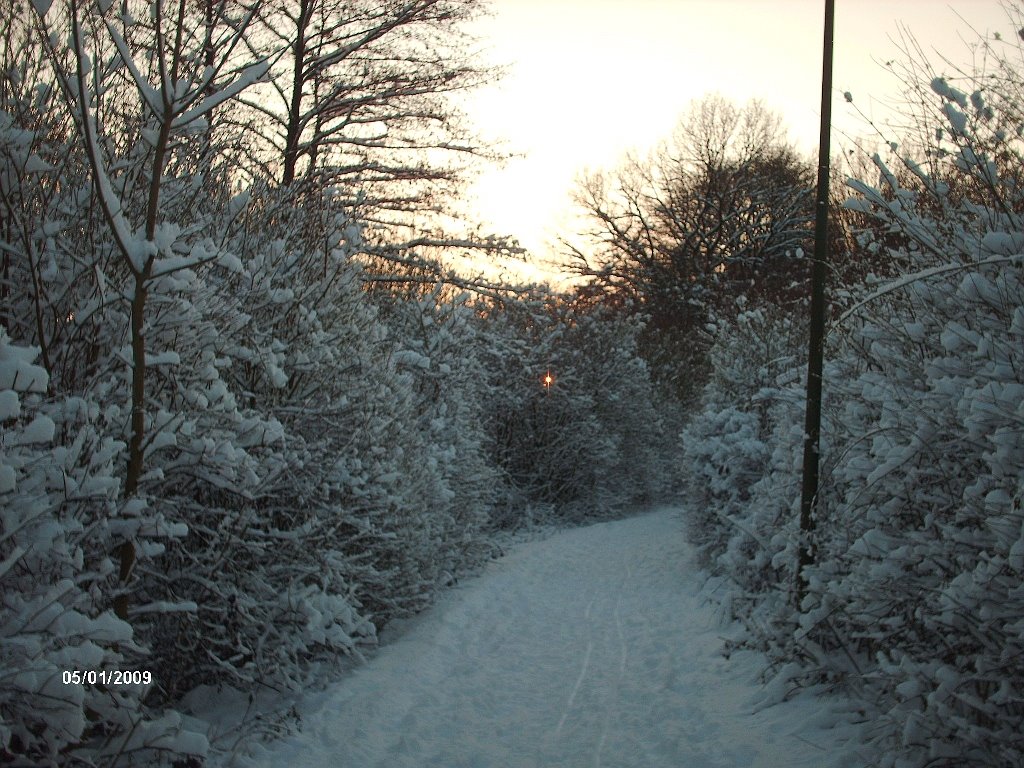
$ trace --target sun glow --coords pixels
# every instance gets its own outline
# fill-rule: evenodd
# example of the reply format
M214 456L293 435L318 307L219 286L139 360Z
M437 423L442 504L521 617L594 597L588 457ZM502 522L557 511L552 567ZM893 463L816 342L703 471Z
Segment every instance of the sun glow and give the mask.
M508 67L504 80L469 96L464 106L486 140L505 139L504 149L515 155L503 167L486 171L469 191L469 200L485 227L514 236L537 257L556 250L559 237L572 238L581 226L570 200L574 180L583 170L616 167L628 149L644 153L668 135L690 101L714 91L739 104L756 97L782 115L796 146L809 155L816 151L820 97L822 1L812 0L490 0L494 15L473 25L488 60ZM896 42L902 22L918 37L925 50L937 50L958 61L966 56L967 21L980 32L1004 27L1007 19L997 0L951 0L938 5L931 0L840 0L836 8L833 125L833 147L838 150L850 135L864 136L869 130L858 110L871 119L883 118L901 83L884 66L885 60L900 57ZM847 103L843 93L851 92L855 103Z

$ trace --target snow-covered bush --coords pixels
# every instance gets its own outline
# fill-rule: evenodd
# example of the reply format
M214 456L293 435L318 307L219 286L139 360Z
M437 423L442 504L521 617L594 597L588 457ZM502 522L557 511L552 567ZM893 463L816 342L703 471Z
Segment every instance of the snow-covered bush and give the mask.
M739 312L734 318L722 320L711 327L714 342L708 354L712 369L702 393L701 405L708 410L735 405L764 414L786 385L792 383L793 371L805 362L806 307L798 302L785 307L766 305Z
M228 375L245 340L247 294L232 283L256 247L238 236L246 201L222 194L217 158L201 119L259 72L242 66L234 82L220 67L206 68L199 81L174 84L162 79L163 97L154 99L132 50L149 50L153 68L158 48L132 48L109 26L110 50L74 23L67 51L52 51L51 81L9 80L0 132L4 196L4 310L17 340L36 347L48 380L56 446L48 483L64 494L41 510L71 529L72 543L64 545L45 514L41 526L55 539L52 551L29 549L40 590L54 571L59 584L86 584L89 600L82 609L72 590L25 596L38 602L44 619L74 608L100 627L98 650L66 658L92 671L109 663L152 671L154 686L110 691L98 706L65 685L66 694L94 713L86 730L22 722L47 711L37 699L10 721L19 731L7 749L29 759L42 759L43 748L100 760L108 747L143 765L155 761L138 750L158 737L167 754L196 752L202 744L173 740L173 711L149 726L148 703L167 702L198 682L298 684L310 659L351 651L359 640L373 639L373 627L361 614L345 569L358 570L336 547L315 547L308 516L275 517L273 511L296 503L279 480L305 448L287 439L281 420ZM3 624L13 647L23 647L34 629L13 619ZM125 109L103 123L94 119L114 90ZM16 549L4 565L19 578L29 555ZM109 475L90 486L75 463ZM61 130L50 127L63 108L71 119ZM94 78L82 79L91 62L106 61ZM19 438L5 422L5 450ZM133 102L144 118L123 121ZM271 390L279 383L280 371L270 366ZM5 658L3 674L23 666ZM256 348L271 365L276 351ZM77 634L54 644L80 645ZM91 631L85 618L76 627Z
M619 316L605 309L577 309L560 297L542 295L487 318L487 332L493 340L488 349L486 369L491 373L492 388L489 401L492 456L505 475L514 505L530 504L555 508L561 515L582 516L613 510L627 503L651 499L663 491L667 457L658 449L665 422L646 365L636 350L641 324L635 317Z
M405 433L420 471L432 478L431 494L416 493L430 511L434 542L431 567L441 582L480 562L492 549L485 536L499 492L500 478L487 453L487 424L489 416L484 400L488 374L482 364L482 350L487 342L474 319L471 297L463 292L453 293L438 284L418 298L381 301L384 320L400 347L390 354L389 364L411 385L413 426Z
M188 535L139 580L139 592L156 600L194 606L191 611L153 617L145 622L144 636L149 637L167 675L164 693L173 697L199 684L225 680L237 685L300 685L306 663L316 656L352 652L358 639L373 638L372 627L361 617L342 569L346 559L328 545L314 505L291 509L302 497L287 480L301 474L309 447L286 414L297 402L282 395L291 361L279 339L259 337L267 329L257 311L261 307L282 320L289 292L317 290L290 274L278 282L291 288L269 287L263 280L268 263L257 254L243 254L245 261L223 249L219 262L205 266L201 275L185 270L152 282L148 296L154 310L147 342L169 348L152 374L161 427L146 460L150 469L143 486L158 506L172 508L189 527ZM236 379L246 363L262 377L255 382ZM302 375L293 371L293 384Z
M78 163L62 163L58 197L35 196L50 205L52 218L38 221L43 237L18 240L23 259L15 268L40 272L22 303L59 319L25 326L24 335L50 351L50 366L61 375L54 388L63 397L102 397L110 437L123 445L117 500L123 509L167 518L180 538L157 563L148 559L162 552L145 543L144 517L123 516L117 527L117 582L113 583L115 612L134 628L134 642L149 649L147 663L161 674L151 700L171 700L196 682L294 682L314 649L352 650L352 635L373 634L348 602L348 585L320 567L300 532L271 518L259 507L268 483L281 474L287 460L281 421L231 387L227 377L246 317L238 295L226 290L241 261L233 250L243 205L224 194L223 168L209 131L208 116L261 75L262 65L235 58L200 67L203 39L194 35L198 17L175 19L182 35L172 41L144 24L90 26L71 13L67 49L50 50L55 89L40 84L40 93L61 95L50 108L65 108L75 129L66 150ZM183 78L174 83L162 75L155 90L147 79L169 64ZM39 211L27 201L16 210L22 216ZM105 109L113 91L122 109ZM36 172L57 171L54 164L41 163ZM245 30L242 18L229 37Z
M713 367L701 398L702 409L690 418L682 435L684 472L682 490L690 511L687 521L690 540L697 545L704 561L714 570L728 572L742 594L762 593L783 576L785 565L779 554L787 549L787 520L793 488L799 485L798 469L791 457L795 439L799 445L799 407L790 388L802 353L800 345L804 323L779 309L760 308L740 313L734 319L718 323L709 357Z
M841 685L858 697L873 725L869 736L884 753L881 765L906 767L946 765L1008 766L1024 761L1024 742L1019 727L1024 711L1024 595L1020 588L1024 570L1024 205L1019 178L1022 156L1017 124L1024 93L1016 66L995 58L1003 78L972 77L965 92L951 78L933 77L925 84L936 103L935 143L924 160L906 157L897 170L875 157L880 182L850 181L856 196L848 204L874 224L861 235L861 248L886 252L904 273L892 281L845 287L847 307L832 329L825 368L822 483L816 505L813 564L807 571L807 590L801 605L794 606L795 521L799 499L800 409L801 387L794 383L766 413L773 455L743 499L749 510L727 539L715 542L716 564L747 602L736 613L747 621L752 637L780 666L796 660L803 673L786 666L787 679ZM753 431L753 412L748 402L715 405L702 422ZM757 535L767 547L775 579L752 578L760 550L744 546ZM750 442L737 439L717 464L742 466L750 457ZM749 520L777 521L774 537Z
M901 297L872 307L850 332L849 345L828 371L837 388L835 422L827 485L819 514L818 567L813 571L800 632L810 643L837 650L857 660L853 666L815 659L829 674L850 676L876 706L898 751L949 763L967 760L979 765L1004 765L1020 761L1024 745L1014 725L1024 713L1024 639L1020 625L1024 518L1021 511L1024 446L1020 425L1024 395L1024 282L1020 255L954 270L910 283Z
M336 241L315 259L292 244L299 232L276 240L269 252L246 266L236 289L246 293L249 341L239 349L238 385L282 421L289 441L287 472L273 488L274 506L281 520L304 521L316 528L305 539L305 547L315 540L340 563L349 562L339 573L351 583L355 598L379 626L393 616L417 610L430 600L437 585L423 573L433 567L434 541L430 526L444 517L444 510L431 507L443 497L439 473L432 473L424 457L423 437L415 428L413 380L393 358L396 343L361 288L359 272L350 255L358 245L358 230L340 221L327 234Z
M691 510L688 520L691 541L701 549L706 560L717 557L742 524L735 517L747 513L751 498L750 489L761 477L766 469L769 449L761 434L759 414L733 407L709 409L693 417L684 433L683 463L689 468L685 498Z
M125 444L110 437L109 416L98 403L79 397L47 398L48 375L36 362L39 351L12 344L0 326L0 596L0 756L19 764L110 765L121 757L141 763L155 763L162 754L204 754L205 738L182 729L176 713L152 716L139 703L152 684L119 685L65 680L68 674L150 669L151 658L134 640L131 626L114 615L109 598L117 583L117 567L110 554L125 529L132 529L147 560L185 530L141 505L126 505L118 498L121 484L115 465L122 457Z
M1021 495L1024 478L1024 223L1020 176L1022 145L1016 125L1024 95L1016 44L1008 57L994 49L993 72L931 78L926 85L935 104L934 142L926 164L905 158L899 174L876 158L880 184L852 183L858 195L850 204L902 238L894 258L909 266L908 274L888 285L869 290L846 314L844 335L828 375L836 384L829 477L821 512L820 564L801 624L804 636L825 646L841 637L842 653L858 661L855 677L848 663L835 665L837 674L849 675L878 710L884 736L895 753L894 764L1009 765L1024 760L1024 741L1017 726L1024 715L1024 638L1021 625L1024 536Z

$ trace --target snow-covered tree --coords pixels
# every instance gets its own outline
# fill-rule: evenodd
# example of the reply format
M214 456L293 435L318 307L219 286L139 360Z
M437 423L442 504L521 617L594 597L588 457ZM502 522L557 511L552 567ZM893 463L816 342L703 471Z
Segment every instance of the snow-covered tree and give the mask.
M740 109L715 94L693 103L668 140L647 158L629 157L621 169L613 173L594 173L581 180L575 197L591 227L584 233L592 247L567 246L567 267L588 280L606 299L628 304L649 316L645 345L647 356L680 393L690 392L705 367L706 324L719 315L732 316L737 310L736 299L768 304L789 301L801 293L807 273L802 249L807 247L811 209L811 170L786 143L779 117L756 100Z

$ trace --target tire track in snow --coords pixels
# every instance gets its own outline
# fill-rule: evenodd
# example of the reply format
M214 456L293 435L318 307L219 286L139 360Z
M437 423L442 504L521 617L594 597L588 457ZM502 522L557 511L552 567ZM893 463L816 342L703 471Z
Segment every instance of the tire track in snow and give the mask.
M619 666L620 674L624 675L626 670L628 655L628 649L624 632L621 613L622 599L624 597L626 586L629 582L632 576L632 571L627 561L626 566L626 576L620 589L617 597L613 615L617 634L620 644L620 662Z
M588 641L581 668L556 729L555 735L559 736L571 711L578 692L590 666L590 660L594 646L592 641Z
M614 706L614 696L622 686L625 676L628 658L628 649L622 621L622 604L627 588L632 576L632 570L627 560L624 565L626 573L617 591L613 613L616 634L619 644L619 655L618 676L614 690L609 690L606 699L599 740L594 755L594 768L602 768L602 753L608 738L610 725Z

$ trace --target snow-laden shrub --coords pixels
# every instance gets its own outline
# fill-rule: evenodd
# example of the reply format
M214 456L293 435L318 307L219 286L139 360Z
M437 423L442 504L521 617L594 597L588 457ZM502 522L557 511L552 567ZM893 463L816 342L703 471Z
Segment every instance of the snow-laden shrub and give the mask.
M105 685L102 680L64 680L69 673L153 670L153 659L135 640L131 626L114 615L109 600L117 585L117 568L110 554L126 529L131 529L142 547L144 562L161 551L167 539L181 536L185 530L139 504L130 509L119 501L120 480L114 465L121 460L125 444L109 437L108 414L97 403L77 396L58 400L47 397L48 375L36 362L39 351L12 344L0 326L0 654L0 756L17 764L110 765L122 760L155 764L162 754L205 754L205 738L183 729L175 712L155 716L140 704L150 685Z
M392 617L420 610L464 569L478 565L489 550L480 537L494 489L493 475L481 450L482 428L476 389L478 379L464 309L431 297L397 300L382 313L371 301L355 258L362 245L360 227L341 210L333 210L329 194L298 209L285 191L266 190L232 204L246 206L230 248L238 263L220 278L224 301L236 302L231 336L220 345L232 391L281 425L280 466L257 491L257 506L281 536L292 530L297 560L285 560L295 583L321 583L325 589L342 589L358 615L380 627ZM345 628L353 642L373 641L373 624Z
M239 292L237 282L244 261L256 263L268 238L245 239L247 199L228 199L218 179L215 150L201 164L205 134L181 129L164 159L158 196L154 198L145 172L155 164L152 130L134 121L109 120L94 127L105 135L92 146L99 168L90 170L83 138L68 130L49 130L47 116L62 109L52 84L23 83L11 89L0 131L0 152L4 160L4 311L14 322L18 342L38 347L56 411L78 402L103 404L80 408L97 434L79 452L99 444L96 461L110 473L110 524L83 524L81 549L102 552L100 577L87 557L68 565L68 573L94 582L89 592L96 605L122 610L124 636L108 640L122 654L112 659L154 673L147 702L169 702L196 683L299 685L314 658L334 658L375 637L373 625L362 616L349 573L362 567L340 548L337 521L316 518L317 507L291 514L300 499L281 478L301 469L293 458L324 465L328 450L310 454L300 439L289 439L272 395L264 406L230 374L248 338L246 301L259 287ZM158 731L147 732L140 691L124 698L124 722L98 718L96 725L127 758L147 765L154 761L137 750ZM278 349L255 340L256 358L272 381L265 391L278 393L283 374L273 365ZM122 244L128 227L141 238L148 193L158 215L152 242ZM290 321L279 294L258 296L283 325ZM277 211L272 200L259 209L263 231ZM140 93L120 83L119 98L130 104ZM81 744L83 759L103 753L103 745ZM113 200L120 219L104 218L102 203ZM315 231L308 222L291 222L305 237ZM131 745L113 742L133 724ZM295 398L281 407L290 413L302 408L303 402ZM166 551L156 536L175 534ZM137 438L135 469L127 455ZM140 425L132 417L138 403L143 405ZM172 759L176 743L162 736ZM323 282L299 287L322 292ZM148 253L143 269L132 259Z
M916 765L918 760L985 765L1013 765L1024 755L1024 742L1017 728L1024 711L1024 636L1021 632L1024 520L1021 509L1024 447L1021 428L1024 398L1024 258L1013 256L964 267L910 283L900 297L874 307L850 330L849 343L828 372L838 391L834 444L818 535L819 566L813 571L799 631L809 642L834 653L814 660L828 674L846 676L878 710L890 748L902 756L895 764ZM846 658L835 665L835 653Z
M743 524L736 520L736 514L745 514L750 502L750 487L760 479L766 468L769 450L761 435L759 414L731 407L718 410L709 409L695 416L688 424L684 436L683 462L688 467L686 493L690 514L687 521L691 540L700 549L705 560L713 560L721 554Z
M141 575L137 592L166 605L188 605L190 609L142 618L140 629L151 642L167 678L162 692L173 698L199 684L226 682L244 688L260 684L295 687L303 684L310 661L353 652L359 640L373 639L373 627L361 616L343 567L346 559L326 542L314 508L289 509L300 497L281 478L302 471L299 457L309 449L283 420L289 401L274 409L288 365L278 340L257 337L262 328L251 300L281 309L281 296L239 289L238 276L247 272L234 252L224 250L201 273L185 269L151 283L149 300L154 310L147 341L158 353L152 372L154 400L158 405L144 489L158 507L171 509L189 526L189 534L153 568ZM266 382L264 389L242 386L233 369L244 362L252 362ZM244 252L251 282L257 284L263 261ZM314 290L292 278L292 290Z
M732 538L744 532L749 539L744 547L759 550L753 557L760 559L770 555L762 544L772 531L757 532L750 527L752 488L770 473L773 447L779 445L779 435L774 435L775 410L793 400L783 387L792 380L794 366L800 357L799 335L802 324L778 310L759 308L739 313L735 318L715 325L715 342L707 355L713 366L700 400L700 410L691 416L682 434L684 471L683 492L690 506L689 535L709 565L726 552Z
M706 494L694 511L695 539L712 557L713 568L732 580L731 610L751 628L751 641L767 649L779 665L798 659L806 680L841 684L862 700L873 721L872 737L889 756L887 766L1018 764L1024 749L1017 726L1024 712L1022 593L1024 441L1021 436L1024 358L1024 288L1018 256L997 264L973 266L916 282L897 299L878 303L848 334L825 368L830 395L825 428L825 457L815 533L816 564L810 569L808 593L799 611L792 604L802 438L802 408L779 401L768 411L770 459L755 436L760 415L734 407L695 416L687 432L692 484ZM736 482L731 475L761 472L755 483Z
M417 467L409 467L410 474L417 470L431 478L430 495L418 490L416 498L429 518L433 552L425 564L438 586L449 582L464 570L479 565L493 550L486 535L500 487L499 473L488 459L486 423L489 417L484 400L488 377L481 360L481 351L487 342L474 320L468 294L447 295L440 284L420 298L384 301L382 309L387 326L400 347L391 353L388 362L399 376L411 384L411 409L414 422L406 432Z
M734 318L720 321L708 329L714 334L714 342L707 355L712 368L701 396L701 406L710 411L734 405L764 414L769 406L777 400L782 386L792 383L795 369L804 364L806 354L804 345L806 336L806 308L799 303L785 308L765 306L739 312Z
M691 416L681 436L683 452L682 493L688 507L687 533L711 573L726 575L732 586L727 598L732 614L755 626L766 622L776 608L772 593L781 585L793 585L797 517L793 499L798 505L803 424L802 402L792 388L800 374L802 321L786 311L762 307L741 312L734 318L715 325L715 342L708 355L714 365L701 397L701 410Z
M852 183L858 196L848 204L878 223L867 239L895 244L893 260L908 265L908 273L886 286L863 291L847 314L827 379L834 383L829 469L820 512L819 561L799 624L807 644L834 650L817 667L849 681L878 712L878 738L892 751L892 765L1013 765L1024 761L1024 741L1018 729L1024 714L1024 616L1022 481L1024 474L1024 206L1020 182L1022 147L1018 132L1009 131L1024 98L1017 51L1008 58L994 50L993 66L1000 76L968 75L957 81L935 76L926 85L936 103L935 140L925 164L906 159L899 174L876 157L879 184Z
M794 606L794 522L799 504L800 407L802 388L794 383L765 414L774 456L759 480L747 489L749 511L726 541L719 540L717 565L747 602L737 614L746 620L753 638L780 666L796 660L802 673L786 666L788 679L842 686L860 700L873 726L865 733L884 754L881 765L906 767L946 765L1008 766L1024 761L1024 743L1019 726L1024 714L1024 607L1024 514L1022 510L1024 467L1024 207L1019 181L1020 142L999 123L1020 100L991 98L981 87L969 96L939 77L931 82L945 127L927 168L908 159L901 176L876 157L880 187L855 180L852 207L876 224L861 236L862 247L888 249L906 274L885 284L846 287L849 306L832 330L826 361L822 480L815 512L814 557L802 603ZM764 530L749 519L777 520L777 534L766 539L777 578L759 582L751 570L759 557L747 541ZM737 408L752 422L749 403L712 408L725 423ZM743 465L746 443L737 440L732 460Z
M485 359L491 382L488 402L491 456L504 474L513 505L520 508L535 506L555 508L561 516L577 517L608 512L634 501L648 501L663 492L667 458L658 445L665 426L647 367L637 352L637 338L642 325L634 318L620 317L601 309L576 309L557 297L540 297L485 319L489 342Z

